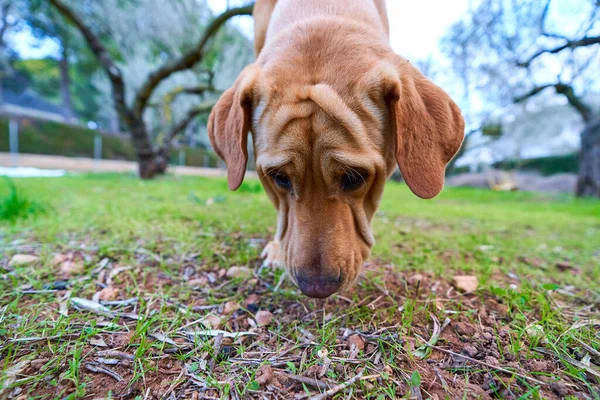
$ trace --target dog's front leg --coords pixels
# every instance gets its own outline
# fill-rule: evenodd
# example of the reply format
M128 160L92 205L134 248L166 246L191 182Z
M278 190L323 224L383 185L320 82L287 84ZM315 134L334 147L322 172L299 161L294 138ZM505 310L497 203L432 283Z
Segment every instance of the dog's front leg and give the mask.
M261 258L263 258L263 267L269 267L284 268L284 256L282 248L281 241L285 232L287 215L283 207L279 207L278 214L278 219L277 230L274 239L266 245L261 254Z

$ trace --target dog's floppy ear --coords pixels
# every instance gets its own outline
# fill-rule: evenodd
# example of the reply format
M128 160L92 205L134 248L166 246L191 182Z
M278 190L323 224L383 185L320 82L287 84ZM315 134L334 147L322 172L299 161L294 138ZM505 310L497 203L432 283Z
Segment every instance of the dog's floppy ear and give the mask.
M225 91L213 109L209 117L207 129L211 145L219 156L227 164L228 185L231 190L236 190L241 184L244 178L248 158L247 139L252 126L252 113L253 91L258 69L255 65L251 65L245 68L236 81L233 87Z
M395 77L387 82L386 99L390 112L392 132L395 138L397 162L403 177L408 186L416 196L427 199L435 197L443 188L446 165L458 151L464 139L464 121L459 108L443 90L428 79L406 60L394 55L394 70Z

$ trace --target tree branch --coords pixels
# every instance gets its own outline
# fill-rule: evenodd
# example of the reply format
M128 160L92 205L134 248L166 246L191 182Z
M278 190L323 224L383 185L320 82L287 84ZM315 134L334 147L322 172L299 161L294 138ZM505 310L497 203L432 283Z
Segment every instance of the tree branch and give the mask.
M200 115L209 113L212 109L216 103L216 100L208 100L189 110L186 116L177 124L173 127L165 137L161 151L165 154L169 154L170 149L173 139L184 131L187 127L196 117Z
M216 89L209 85L199 85L201 86L189 87L178 87L166 94L163 98L163 103L170 103L174 101L176 97L182 94L188 94L201 95L205 93L219 93Z
M521 103L530 98L535 96L545 90L555 86L552 84L549 84L537 87L534 88L528 92L520 96L514 98L514 102L517 103Z
M517 62L517 66L525 68L529 67L533 61L542 55L547 53L550 54L556 54L566 49L572 49L580 47L584 47L593 45L600 44L600 36L595 36L593 37L586 37L576 40L569 40L564 44L560 46L550 49L544 49L539 51L526 60L521 62Z
M126 122L130 122L133 116L126 103L125 86L121 71L116 64L109 52L92 30L77 14L60 0L49 0L50 2L61 15L75 26L84 37L88 45L99 62L101 66L108 76L113 90L113 98L120 115Z
M140 172L143 177L152 177L155 172L150 170L146 171L146 163L155 157L155 152L153 146L147 133L146 127L142 118L138 118L127 105L125 84L123 78L122 73L110 54L99 38L85 22L71 9L60 0L48 0L65 19L71 22L80 32L84 37L88 45L108 77L112 88L112 94L115 108L120 118L128 127L130 131L133 143L140 161Z
M201 39L194 48L175 61L164 66L153 72L139 90L133 107L133 111L136 116L141 117L154 90L162 81L174 73L192 68L197 63L202 60L206 44L209 40L218 30L225 23L232 17L242 15L252 15L253 5L231 9L226 11L213 20L206 29Z
M4 47L5 43L4 42L4 37L6 33L8 30L12 25L8 23L8 14L12 5L11 2L7 1L2 5L1 12L2 13L0 21L3 24L0 28L0 48Z
M561 94L567 98L569 104L576 109L576 110L581 116L583 120L587 122L592 120L593 116L592 109L586 104L576 95L572 86L562 83L558 83L554 84L549 84L533 88L532 90L514 99L515 103L520 103L536 95L549 88L554 88L557 94Z

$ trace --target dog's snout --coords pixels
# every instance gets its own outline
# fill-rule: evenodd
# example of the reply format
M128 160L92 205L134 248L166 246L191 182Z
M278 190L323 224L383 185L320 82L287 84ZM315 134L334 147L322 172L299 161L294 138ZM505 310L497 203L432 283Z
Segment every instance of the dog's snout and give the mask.
M310 297L317 298L327 298L336 292L342 285L342 276L338 274L334 276L330 274L319 272L314 272L309 270L301 271L296 274L296 279L299 287L303 294Z

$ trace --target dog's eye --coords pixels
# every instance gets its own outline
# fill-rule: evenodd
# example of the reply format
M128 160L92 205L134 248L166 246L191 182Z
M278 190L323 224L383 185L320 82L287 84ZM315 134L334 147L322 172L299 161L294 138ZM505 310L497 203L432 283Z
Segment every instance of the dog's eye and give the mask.
M290 191L292 190L292 186L290 178L286 175L282 173L278 172L280 173L273 174L273 179L276 185L283 189Z
M341 186L344 191L352 191L361 187L365 184L368 174L364 173L354 170L350 170L345 172L341 179Z

